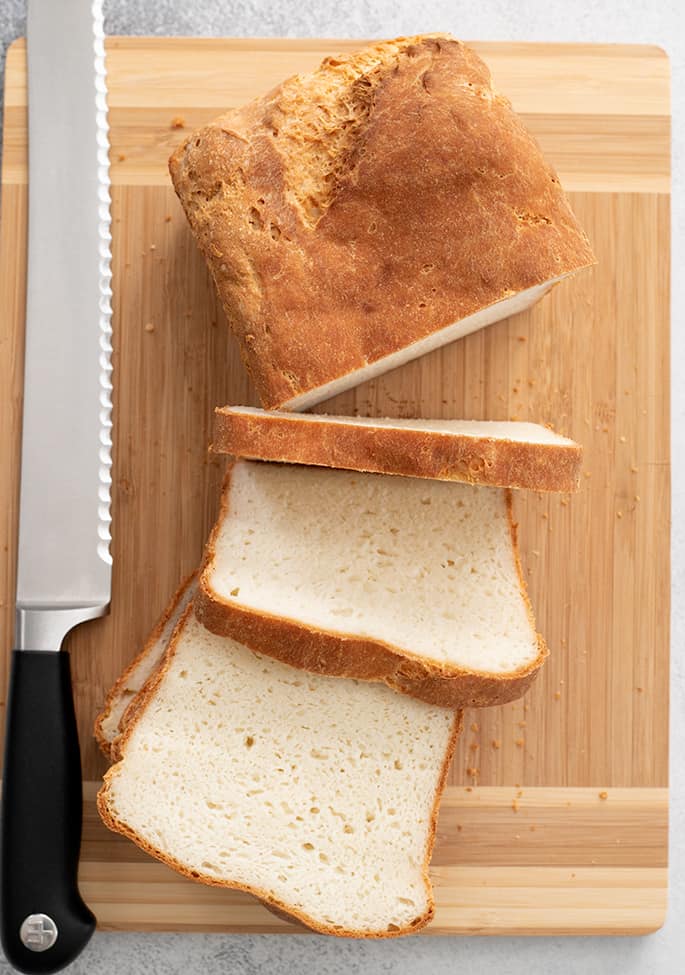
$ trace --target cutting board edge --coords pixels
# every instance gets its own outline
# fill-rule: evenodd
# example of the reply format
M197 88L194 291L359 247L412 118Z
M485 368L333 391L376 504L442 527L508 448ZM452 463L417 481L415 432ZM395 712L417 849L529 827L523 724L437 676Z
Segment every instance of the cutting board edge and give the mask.
M573 934L605 934L618 933L627 935L649 933L659 929L665 919L667 907L666 899L664 899L662 920L656 926L643 928L633 928L622 930L607 929L600 932L589 932L582 927L565 932L550 928L537 931L526 931L525 933L531 935L541 935L558 933ZM500 931L486 928L461 931L450 928L443 930L436 926L435 930L430 928L424 933L429 935L434 934L438 936L449 933L456 933L465 935L479 933L477 934L514 933L521 928L513 928ZM176 925L172 928L153 926L148 927L140 925L140 930L180 930L184 929ZM131 930L130 925L119 929L115 924L109 925L106 921L101 930ZM210 928L196 927L188 927L187 930L213 930L226 931L224 926ZM131 38L135 41L163 41L165 38ZM247 38L236 39L249 46L249 42L255 39ZM644 51L645 45L632 45L629 47ZM217 40L213 38L197 38L203 42L211 42ZM184 42L186 38L171 38L175 42ZM126 42L129 38L123 37L114 39ZM90 860L87 862L95 864L102 861ZM284 46L288 46L288 39L283 39ZM10 48L14 48L18 42L14 42ZM3 137L7 138L7 128ZM664 873L667 878L667 872L664 867ZM294 929L292 933L298 933ZM567 45L575 47L578 45ZM265 39L271 41L275 39Z

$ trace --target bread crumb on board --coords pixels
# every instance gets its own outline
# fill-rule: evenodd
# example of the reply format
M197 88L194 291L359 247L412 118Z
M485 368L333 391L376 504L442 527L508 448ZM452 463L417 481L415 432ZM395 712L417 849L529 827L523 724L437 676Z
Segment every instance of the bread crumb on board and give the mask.
M172 129L181 129L185 128L185 118L179 115L172 117L170 125Z
M501 742L497 739L493 739L491 743L493 749L500 749L501 747Z
M608 797L608 792L606 791L600 791L598 794L599 799L602 800L606 800Z
M150 333L154 332L155 331L155 327L154 323L150 322L147 322L144 327L145 332Z

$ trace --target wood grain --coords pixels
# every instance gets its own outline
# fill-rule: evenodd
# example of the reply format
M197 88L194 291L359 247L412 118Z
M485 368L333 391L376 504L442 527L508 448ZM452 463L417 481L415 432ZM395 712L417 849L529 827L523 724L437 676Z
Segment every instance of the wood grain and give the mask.
M524 702L468 715L443 805L433 869L438 909L431 933L634 933L655 929L663 919L666 897L669 565L669 143L668 62L655 47L478 44L501 88L511 95L557 165L600 261L596 269L562 284L534 310L482 331L332 401L324 408L349 413L502 419L514 417L548 423L584 443L582 490L571 498L519 492L515 499L524 565L539 624L553 655ZM114 571L112 615L78 629L70 640L85 777L95 783L105 766L90 737L92 722L110 684L136 650L179 579L196 565L216 507L222 466L207 456L212 409L218 403L256 403L205 270L166 177L166 155L184 132L170 127L174 115L193 125L352 42L113 38L108 42L112 112L115 378ZM0 324L0 639L8 649L12 636L23 359L26 223L25 57L23 43L16 43L7 60L0 273L3 314ZM114 929L289 930L247 897L203 888L177 877L101 827L93 812L93 785L88 787L82 872L86 892L103 927ZM0 655L0 687L4 688L7 654Z
M559 934L584 932L598 934L646 932L660 925L666 906L666 875L667 791L663 789L610 789L603 799L595 789L448 788L442 803L431 873L436 895L436 917L426 934L489 933ZM100 927L112 930L191 930L300 932L304 929L276 918L246 893L198 886L151 859L123 838L109 836L94 810L94 784L86 789L84 840L81 879L85 896L96 906Z
M562 178L566 189L591 191L668 192L670 183L670 80L668 59L660 48L634 45L500 44L474 42L473 46L489 64L496 86L508 95ZM276 85L289 74L311 70L331 51L355 50L360 40L319 40L164 38L108 38L108 87L113 146L112 179L115 185L167 185L167 158L179 138L178 121L188 130ZM5 93L5 125L13 131L5 136L4 182L26 182L26 128L25 43L22 38L10 48Z

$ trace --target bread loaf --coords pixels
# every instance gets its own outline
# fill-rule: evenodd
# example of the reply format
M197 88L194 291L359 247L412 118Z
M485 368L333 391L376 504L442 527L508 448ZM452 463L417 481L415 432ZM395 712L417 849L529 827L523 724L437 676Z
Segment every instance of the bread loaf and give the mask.
M385 682L397 690L446 707L483 706L508 702L526 692L548 652L537 633L518 558L510 495L506 490L422 479L242 460L234 463L227 478L221 511L207 548L195 608L200 619L211 631L230 636L253 649L314 672Z
M370 418L288 413L243 407L222 407L215 411L213 451L252 459L305 464L363 471L547 491L572 491L577 490L582 452L580 445L538 424L519 422Z
M97 801L104 823L177 871L202 883L248 891L262 899L268 906L323 933L357 937L387 937L415 932L428 923L434 910L428 871L439 800L460 723L460 715L398 695L382 685L327 678L302 672L206 631L187 609L169 647L162 666L138 696L135 710L119 744L121 760L108 771Z
M468 333L530 306L563 277L595 262L590 246L569 207L557 177L505 97L493 88L488 68L470 48L446 35L434 34L381 42L350 55L327 58L312 74L296 76L246 106L227 113L192 134L170 157L170 176L210 270L263 406L302 409Z

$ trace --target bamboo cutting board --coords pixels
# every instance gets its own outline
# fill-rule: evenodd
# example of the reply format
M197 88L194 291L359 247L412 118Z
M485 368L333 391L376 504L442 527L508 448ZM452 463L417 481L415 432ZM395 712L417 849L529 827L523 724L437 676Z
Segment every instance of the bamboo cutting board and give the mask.
M581 491L572 497L519 492L515 499L524 563L539 625L553 653L525 701L469 715L444 797L432 870L438 911L429 933L645 933L661 926L666 908L669 561L669 69L663 51L651 47L500 44L474 45L491 66L497 87L509 95L558 171L599 258L598 268L561 284L533 310L487 329L335 399L326 409L349 413L546 421L585 445ZM188 130L354 42L113 38L108 42L114 228L115 358L114 584L111 616L79 628L70 641L86 783L82 889L104 930L296 931L245 894L203 887L179 877L100 825L92 801L105 764L91 738L91 724L110 684L140 644L180 577L196 566L217 505L222 465L206 456L214 405L256 402L167 176L166 157ZM7 57L0 274L3 315L0 324L0 601L2 692L11 637L22 383L27 187L25 46L20 40Z

